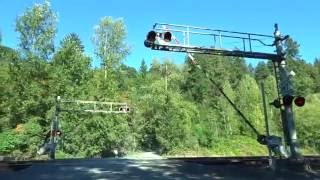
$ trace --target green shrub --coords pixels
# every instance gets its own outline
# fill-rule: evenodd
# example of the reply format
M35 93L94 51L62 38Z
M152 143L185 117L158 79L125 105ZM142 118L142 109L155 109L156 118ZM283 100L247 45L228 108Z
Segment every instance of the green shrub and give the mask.
M23 140L20 135L11 130L9 130L2 132L0 135L0 154L7 155L11 153L15 150L19 148L19 145L23 143Z

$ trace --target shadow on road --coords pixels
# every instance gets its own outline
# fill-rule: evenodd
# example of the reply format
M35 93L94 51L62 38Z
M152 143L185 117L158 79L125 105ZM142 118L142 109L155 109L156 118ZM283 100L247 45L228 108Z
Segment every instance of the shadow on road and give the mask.
M316 173L307 172L302 170L298 170L282 169L277 171L273 171L267 168L267 165L259 164L261 165L221 164L211 164L194 161L159 159L148 159L144 160L130 159L123 159L109 158L107 159L90 159L45 161L22 164L18 165L17 163L15 168L10 167L4 168L0 171L0 179L40 179L44 180L59 179L98 179L102 180L107 179L159 179L200 179L257 179L320 179L320 176Z

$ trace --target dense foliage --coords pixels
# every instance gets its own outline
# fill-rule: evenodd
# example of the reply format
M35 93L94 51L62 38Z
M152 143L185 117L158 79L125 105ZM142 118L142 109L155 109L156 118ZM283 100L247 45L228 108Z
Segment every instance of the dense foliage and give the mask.
M252 132L208 78L186 58L185 64L179 66L166 59L163 63L154 60L149 68L143 59L139 70L126 66L123 61L130 51L125 41L126 35L126 28L122 19L103 18L99 21L92 38L97 58L101 60L101 66L93 68L91 57L87 56L84 51L84 46L76 33L71 33L62 39L58 48L53 45L56 30L56 13L50 9L50 4L46 2L28 9L16 20L16 30L20 36L19 50L15 50L3 45L0 46L0 154L23 158L35 158L37 149L42 145L52 119L56 96L60 96L64 99L129 102L131 109L129 114L62 113L61 117L63 136L58 148L61 156L70 157L89 157L104 156L114 149L118 149L124 152L143 150L154 150L160 153L195 155L254 155L266 153L265 147L257 143ZM194 55L196 59L223 90L258 130L264 133L264 122L260 89L260 83L264 83L268 102L272 101L277 97L276 86L271 63L260 63L254 68L246 64L243 58L200 55ZM286 44L289 69L296 71L294 88L297 94L307 97L306 107L295 109L296 122L301 145L305 148L320 152L320 135L318 130L320 126L320 59L315 60L314 64L310 64L299 58L299 45L290 38ZM282 128L278 109L268 105L268 113L272 134L282 135Z

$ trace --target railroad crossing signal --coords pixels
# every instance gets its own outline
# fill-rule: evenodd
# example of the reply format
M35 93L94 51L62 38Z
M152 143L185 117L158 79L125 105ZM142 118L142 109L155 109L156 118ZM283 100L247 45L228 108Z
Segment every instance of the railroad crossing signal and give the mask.
M263 45L271 47L275 45L274 36L252 33L248 33L206 28L191 26L179 25L163 23L156 23L153 27L153 29L147 33L144 43L145 46L154 50L161 50L178 52L193 53L207 54L229 56L245 57L249 58L268 59L276 61L280 61L284 59L284 57L273 53L273 50L270 48L269 52L258 52L258 48L257 50L256 47ZM211 41L212 39L212 44L210 43L207 45L193 45L190 43L195 41L197 37L202 37ZM234 46L228 47L223 43L226 41L234 41L238 42L239 47L232 50L228 48L234 48ZM172 43L173 37L175 37L173 34L183 38L183 43ZM266 42L262 39L267 39L270 40Z
M282 104L284 106L291 106L294 101L294 104L299 107L303 107L305 104L305 98L300 96L296 96L296 97L289 95L287 95L283 97L282 100L283 103L281 103L279 99L276 99L272 102L268 104L275 106L273 107L277 108L281 108Z
M60 96L58 96L56 100L56 106L55 111L53 115L53 119L51 124L51 128L49 133L50 138L48 143L45 142L44 144L37 152L39 155L48 154L50 159L55 159L55 153L57 144L59 139L62 135L62 132L60 127L60 123L59 114L62 112L83 112L94 113L117 114L125 114L130 112L130 109L128 104L127 103L117 102L105 102L93 101L71 100L62 100ZM46 137L47 140L49 137Z
M284 129L285 142L291 148L288 149L290 158L299 158L300 156L299 147L297 141L296 131L293 117L292 106L293 100L297 106L300 107L304 105L305 101L304 97L293 97L293 89L291 79L285 67L285 54L282 43L285 40L290 36L282 36L279 30L278 24L274 25L275 30L273 36L253 33L239 32L191 26L162 23L155 23L152 30L148 32L144 44L147 48L151 48L153 50L158 50L178 52L183 52L189 55L192 53L239 57L272 60L276 76L276 82L281 85L278 86L279 98L269 104L271 104L280 109L282 122ZM214 41L215 42L207 46L201 45L191 45L190 43L191 35L198 37L203 36ZM233 49L223 47L222 42L226 39L239 40L242 44L241 48ZM177 33L181 33L183 36L183 44L178 44L170 43L173 36L170 32ZM273 48L272 52L268 52L264 49L260 52L254 48L254 44L258 44L267 47L276 46L276 55ZM267 38L272 39L272 43L266 43L263 39ZM235 107L234 107L238 114L243 114ZM217 40L219 43L219 47L216 47ZM230 105L234 105L231 101ZM256 129L253 129L257 134ZM283 108L279 108L282 106L283 104Z
M285 106L289 106L293 104L291 103L294 102L296 106L297 105L299 107L300 107L304 106L305 102L305 98L300 96L296 97L289 95L287 95L283 97L283 103Z

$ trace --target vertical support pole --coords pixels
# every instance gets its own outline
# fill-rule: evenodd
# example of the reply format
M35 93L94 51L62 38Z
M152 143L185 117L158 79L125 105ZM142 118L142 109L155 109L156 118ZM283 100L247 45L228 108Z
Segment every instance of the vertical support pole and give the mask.
M294 159L300 158L301 156L297 139L297 135L294 120L293 114L292 103L288 104L284 104L282 108L281 109L281 116L283 128L285 139L286 145L288 145L290 151L289 158ZM276 47L277 56L278 55L283 58L277 62L279 70L279 77L280 89L282 97L291 96L295 95L294 94L293 86L292 84L292 80L289 74L286 69L286 64L284 56L286 54L283 52L282 41L285 39L281 37L281 36L280 32L278 28L278 24L275 24L274 38L275 38L274 44Z
M49 147L49 159L51 159L51 160L55 158L54 145L54 126L55 116L56 112L54 112L54 117L52 118L54 118L51 124L50 134Z
M57 96L56 101L56 106L54 114L54 118L52 122L51 128L50 143L49 142L50 146L49 158L53 160L55 159L56 143L56 133L59 127L59 120L60 106L60 100L61 100L60 96Z
M266 128L266 132L267 136L270 136L270 132L268 118L266 103L265 92L264 87L264 83L261 83L261 89L263 104L264 116Z
M281 112L285 136L286 144L289 146L290 150L290 158L296 159L300 157L301 157L301 155L297 139L297 135L295 125L293 114L292 102L291 104L285 105L284 106L281 110ZM281 93L283 97L288 96L293 96L293 87L291 78L285 68L285 61L282 61L280 67L279 66L280 80L280 85Z

